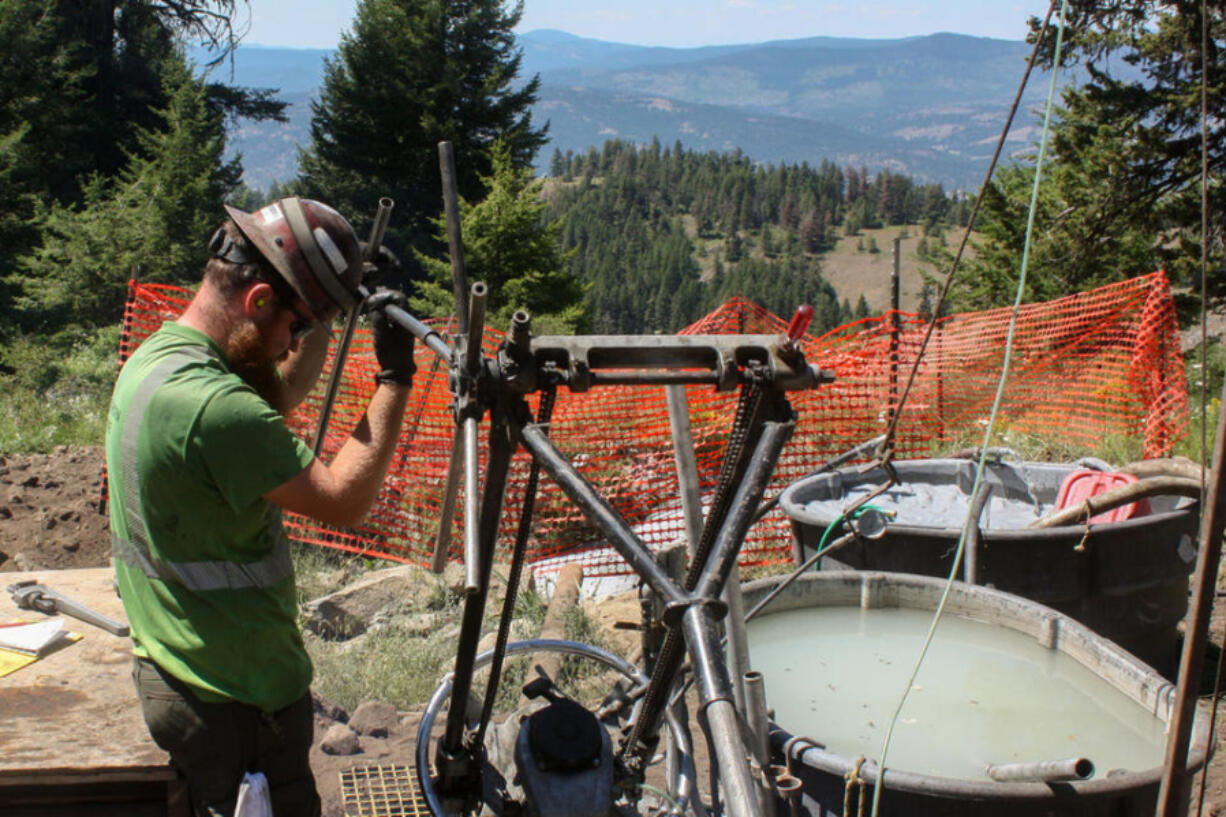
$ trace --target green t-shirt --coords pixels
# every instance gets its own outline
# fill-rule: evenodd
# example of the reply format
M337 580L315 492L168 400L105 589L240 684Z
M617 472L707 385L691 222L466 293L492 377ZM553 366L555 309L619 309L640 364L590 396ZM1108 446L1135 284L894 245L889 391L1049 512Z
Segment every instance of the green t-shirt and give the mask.
M150 561L193 575L233 575L252 565L288 553L279 509L261 496L299 474L314 459L311 450L288 430L282 418L237 375L231 372L219 349L202 332L169 322L141 345L123 367L114 391L108 421L106 449L111 499L111 529L116 541L116 574L138 656L149 658L209 701L237 700L273 712L300 698L308 689L313 671L296 622L296 595L292 567L268 579L193 588L164 573L143 568L132 559L119 558L121 544L132 540L133 512L144 520ZM137 443L125 456L136 463L135 475L125 473L124 434ZM143 416L130 423L129 408L134 406Z

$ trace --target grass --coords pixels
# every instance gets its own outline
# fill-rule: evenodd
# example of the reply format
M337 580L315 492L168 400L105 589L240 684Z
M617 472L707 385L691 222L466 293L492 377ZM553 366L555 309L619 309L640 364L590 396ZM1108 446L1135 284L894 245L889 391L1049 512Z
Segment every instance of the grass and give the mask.
M60 445L95 446L103 443L110 396L116 372L118 331L117 327L89 334L66 332L50 339L19 336L0 349L0 451L15 453L46 453Z
M330 641L307 635L307 648L315 667L314 688L326 698L350 710L366 700L382 700L404 711L427 700L444 674L452 669L462 613L462 597L449 586L446 579L421 569L417 589L402 612L357 637L344 641ZM295 547L294 559L299 591L299 624L306 624L308 602L346 586L365 571L389 567L384 561L337 553L310 546ZM528 582L517 595L511 641L536 636L548 607L546 601ZM481 634L492 642L505 594L505 567L495 570ZM510 663L504 672L501 696L513 702L528 672L527 658ZM486 674L480 672L475 679L474 691L483 694Z

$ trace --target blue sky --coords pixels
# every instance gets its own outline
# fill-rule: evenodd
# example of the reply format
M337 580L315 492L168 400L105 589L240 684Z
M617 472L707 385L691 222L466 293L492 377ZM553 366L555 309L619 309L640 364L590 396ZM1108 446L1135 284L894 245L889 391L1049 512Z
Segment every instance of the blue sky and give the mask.
M551 27L586 37L626 43L682 47L789 39L819 35L870 38L895 38L943 31L1008 39L1023 39L1027 16L1044 14L1048 5L1040 0L526 0L519 32ZM250 0L250 28L244 41L253 44L295 47L332 48L351 20L357 0Z

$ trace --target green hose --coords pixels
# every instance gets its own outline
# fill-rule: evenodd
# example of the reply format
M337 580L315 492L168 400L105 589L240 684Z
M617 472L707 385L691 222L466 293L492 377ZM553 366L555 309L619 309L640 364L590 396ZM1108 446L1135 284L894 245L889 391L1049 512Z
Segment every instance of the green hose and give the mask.
M845 514L839 514L826 528L816 549L820 552L825 545L827 540L832 532L845 521ZM871 504L865 504L854 510L852 517L853 519L857 518L863 513L869 510L873 510L882 513L886 513L885 509ZM821 571L822 558L818 558L814 565L814 571Z

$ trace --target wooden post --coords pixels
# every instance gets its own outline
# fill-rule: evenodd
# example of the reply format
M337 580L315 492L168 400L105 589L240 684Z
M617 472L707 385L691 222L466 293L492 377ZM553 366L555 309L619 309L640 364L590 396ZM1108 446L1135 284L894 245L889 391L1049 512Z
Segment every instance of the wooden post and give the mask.
M1226 520L1226 501L1221 476L1226 463L1226 410L1219 413L1210 478L1202 505L1193 593L1179 668L1176 696L1170 723L1157 811L1158 817L1184 817L1191 784L1186 767L1212 608L1216 595L1216 581L1222 548L1222 530ZM1226 402L1226 383L1222 398Z
M554 590L541 630L540 637L544 639L566 639L565 624L567 612L578 603L583 575L582 565L571 563L563 566L557 575ZM533 655L530 666L544 672L555 684L559 682L562 658L559 653L550 652ZM534 673L530 669L529 677Z
M888 423L893 425L898 409L898 377L901 327L900 318L900 285L901 239L897 237L892 240L891 304L889 370ZM887 443L892 449L894 442L891 438Z

